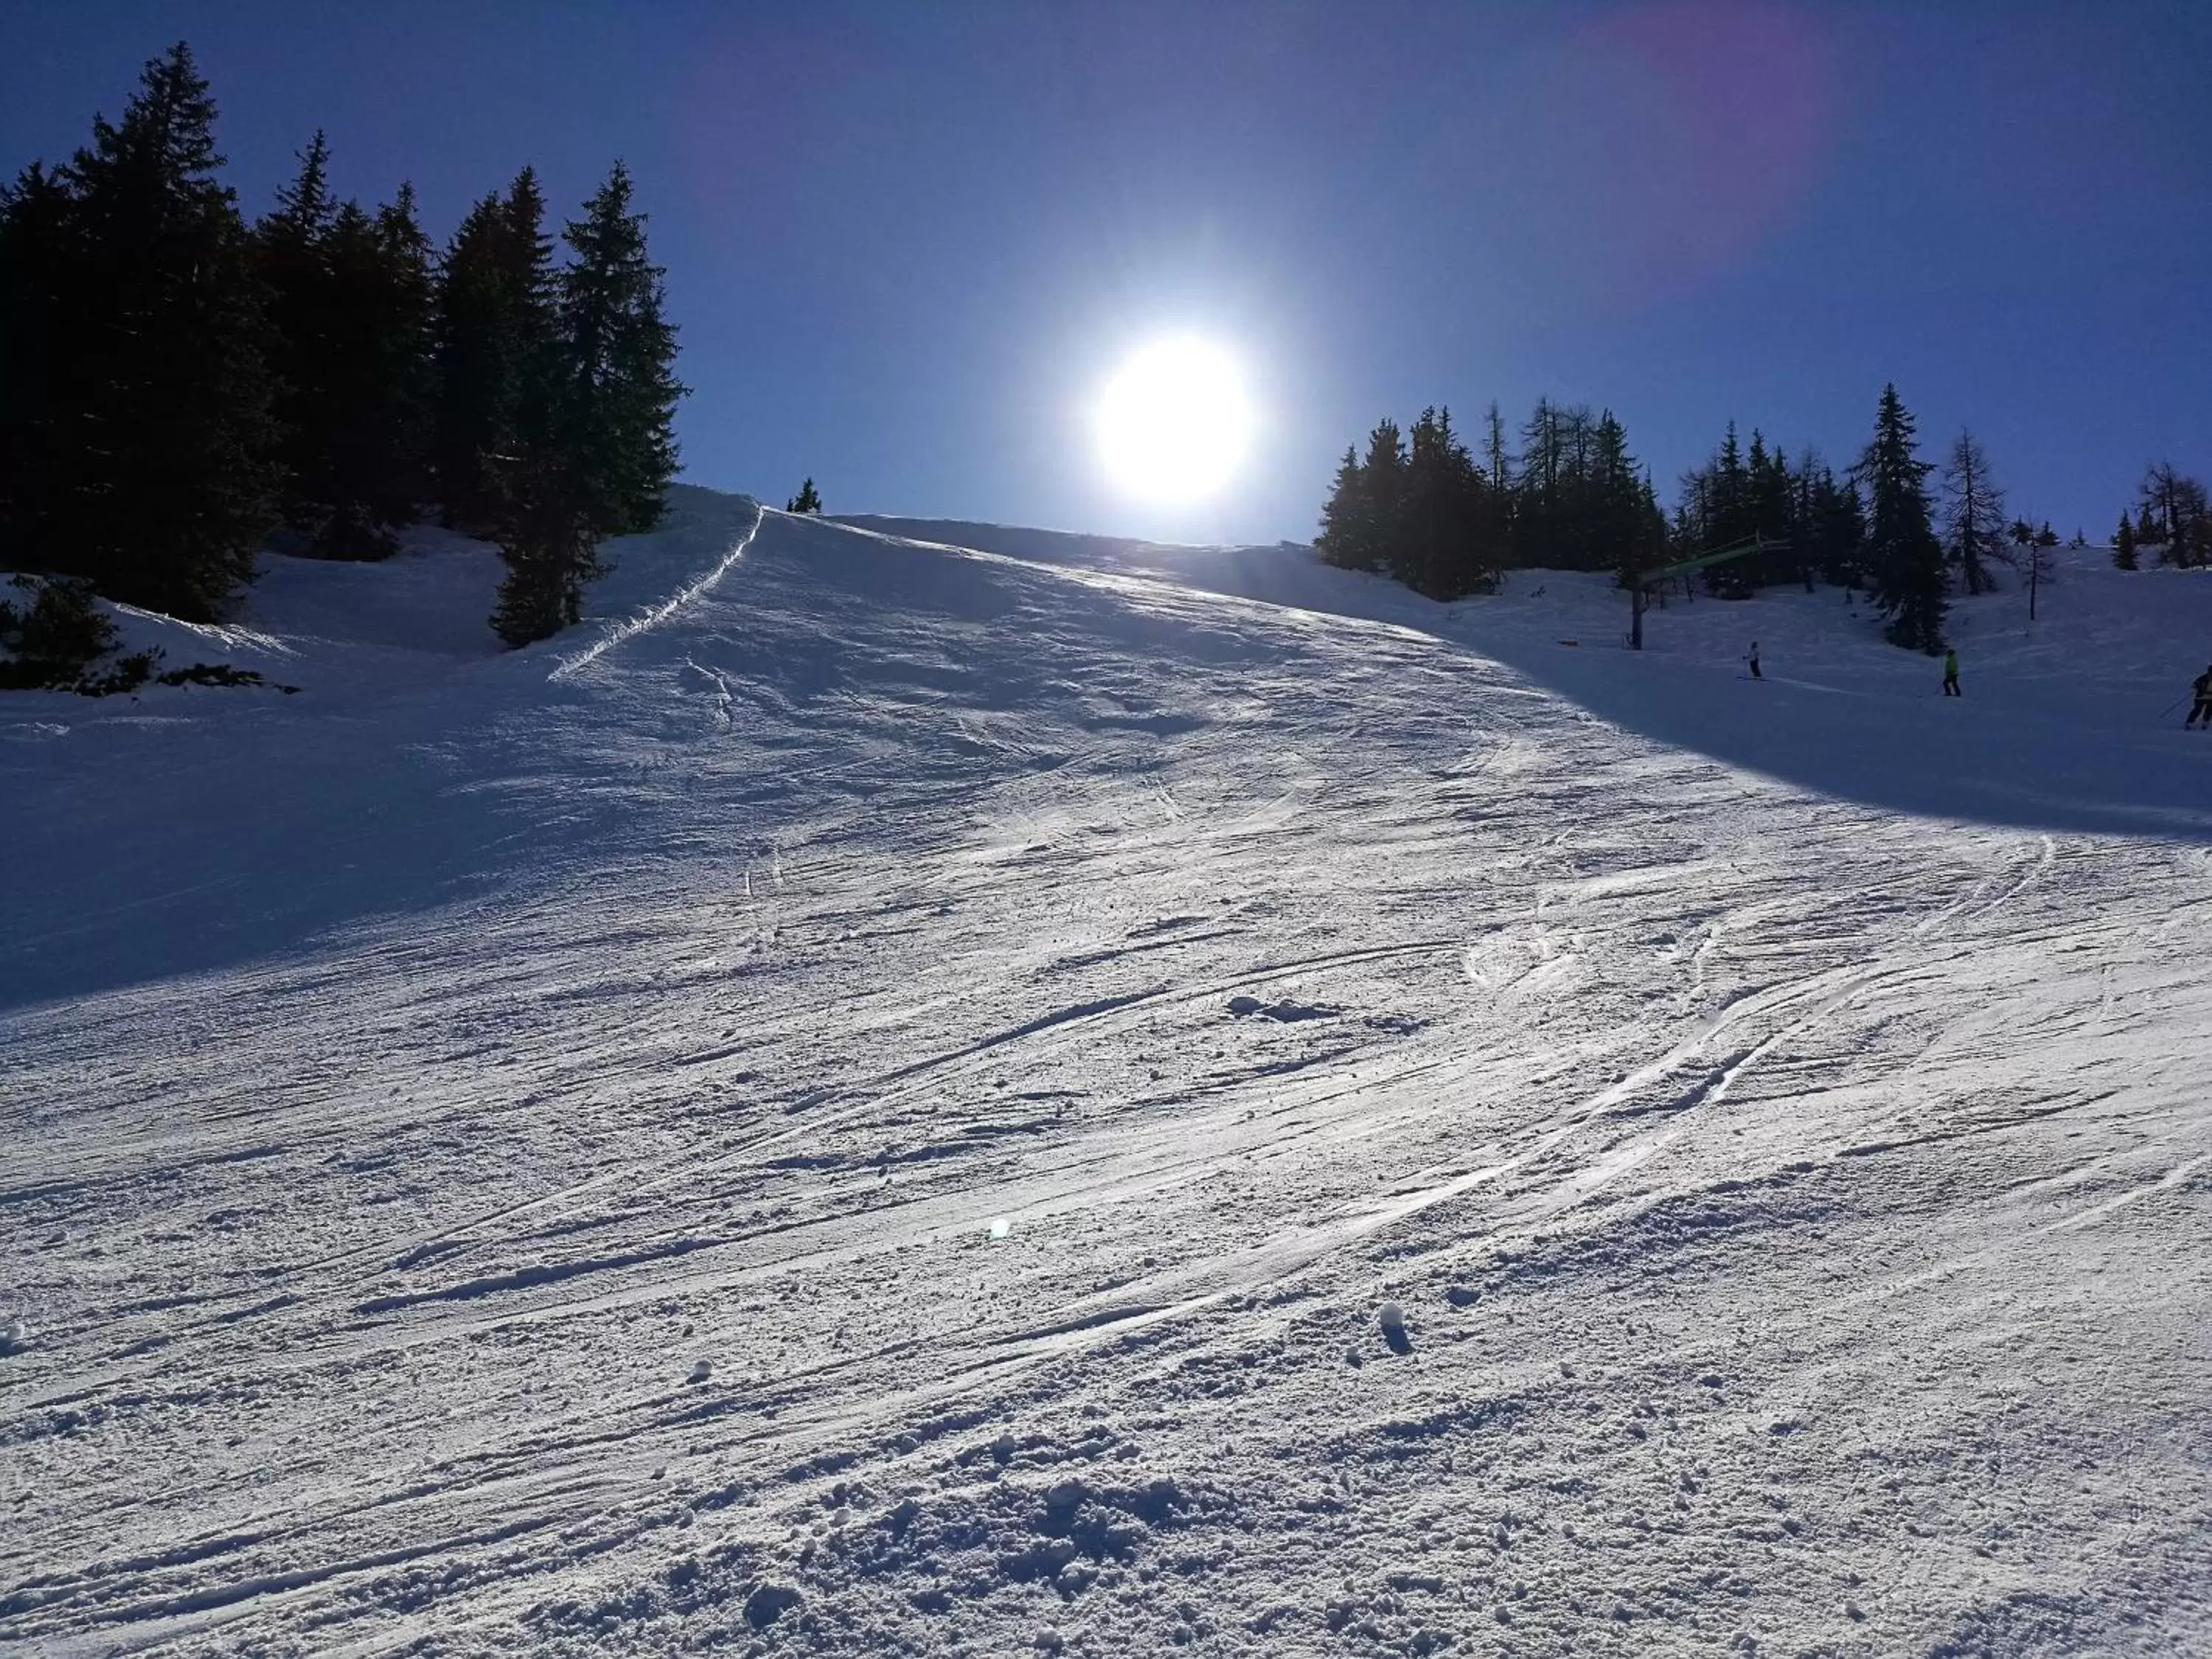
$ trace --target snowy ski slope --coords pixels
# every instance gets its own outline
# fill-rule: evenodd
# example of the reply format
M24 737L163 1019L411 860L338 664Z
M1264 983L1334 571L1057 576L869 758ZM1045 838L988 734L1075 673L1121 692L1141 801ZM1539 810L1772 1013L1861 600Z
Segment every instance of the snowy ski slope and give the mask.
M1962 612L1963 702L1826 592L1667 609L1640 659L1615 648L1622 604L1595 579L1524 574L1500 597L1441 608L1286 549L1175 550L970 525L810 522L688 489L665 531L623 544L584 629L514 654L476 628L496 573L484 549L428 536L385 567L280 564L222 636L133 617L133 633L301 686L298 695L185 687L109 702L16 695L0 708L9 891L0 955L0 1651L207 1653L2185 1654L2210 1649L2212 741L2158 715L2212 654L2212 583L2069 561L2033 638L2010 591ZM1737 678L1755 637L1770 683Z

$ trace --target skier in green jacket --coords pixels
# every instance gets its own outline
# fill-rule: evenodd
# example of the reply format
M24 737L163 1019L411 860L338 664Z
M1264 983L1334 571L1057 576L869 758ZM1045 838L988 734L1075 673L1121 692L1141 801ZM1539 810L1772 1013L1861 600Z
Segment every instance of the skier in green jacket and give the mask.
M1960 696L1963 695L1959 684L1959 659L1954 647L1946 650L1944 663L1945 674L1942 687L1943 695L1947 696Z

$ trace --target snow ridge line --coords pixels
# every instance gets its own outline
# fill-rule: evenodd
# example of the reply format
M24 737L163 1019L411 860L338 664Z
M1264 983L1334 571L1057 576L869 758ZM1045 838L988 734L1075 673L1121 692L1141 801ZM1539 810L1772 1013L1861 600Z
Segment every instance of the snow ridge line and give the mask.
M562 659L548 674L548 681L560 681L592 663L608 650L658 626L717 582L747 550L763 523L764 510L757 501L752 503L753 520L708 573L656 606L616 625L594 643L574 655Z

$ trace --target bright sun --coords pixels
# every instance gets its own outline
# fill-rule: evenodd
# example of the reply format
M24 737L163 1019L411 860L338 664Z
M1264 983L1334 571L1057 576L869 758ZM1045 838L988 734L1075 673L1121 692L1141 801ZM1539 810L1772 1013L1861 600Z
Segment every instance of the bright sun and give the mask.
M1227 351L1205 340L1185 337L1156 340L1127 359L1105 386L1094 414L1103 465L1116 484L1128 493L1165 505L1191 503L1215 493L1231 479L1243 459L1252 434L1252 413L1236 362Z

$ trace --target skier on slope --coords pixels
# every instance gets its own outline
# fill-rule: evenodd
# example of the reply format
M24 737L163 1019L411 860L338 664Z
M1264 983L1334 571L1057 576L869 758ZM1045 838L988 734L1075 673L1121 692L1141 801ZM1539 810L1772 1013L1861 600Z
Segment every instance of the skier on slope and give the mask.
M2192 683L2193 702L2191 712L2185 723L2185 730L2197 726L2201 720L2205 729L2212 731L2212 665L2208 665L2207 670Z
M1955 648L1947 648L1944 661L1945 674L1942 687L1943 695L1947 696L1962 696L1959 681L1959 661Z
M1747 660L1750 677L1754 679L1762 679L1763 676L1761 672L1759 644L1754 641L1751 645Z

